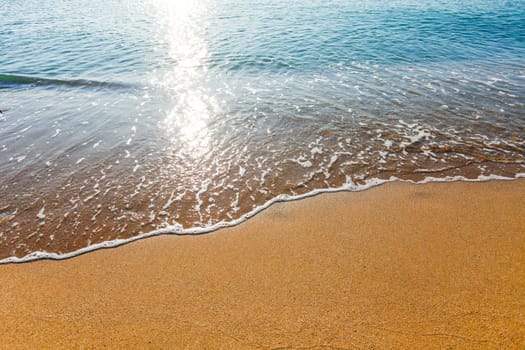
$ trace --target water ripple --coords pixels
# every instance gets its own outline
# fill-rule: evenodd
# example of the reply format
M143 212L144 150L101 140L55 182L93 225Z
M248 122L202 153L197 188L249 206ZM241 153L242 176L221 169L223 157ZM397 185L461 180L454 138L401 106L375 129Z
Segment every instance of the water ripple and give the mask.
M394 179L413 181L461 179L516 178L525 174L525 1L501 1L401 0L386 2L378 0L281 1L277 0L192 0L70 1L0 1L0 179L0 258L31 256L61 256L161 232L198 233L240 221L276 201L326 191L363 188Z

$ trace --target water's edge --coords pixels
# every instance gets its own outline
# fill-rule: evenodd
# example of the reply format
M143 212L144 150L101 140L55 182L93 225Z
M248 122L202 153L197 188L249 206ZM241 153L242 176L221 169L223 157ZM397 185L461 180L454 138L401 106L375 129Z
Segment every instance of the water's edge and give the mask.
M381 185L392 182L400 182L409 183L417 185L429 183L433 183L455 182L459 181L466 182L484 182L497 180L502 181L510 181L525 178L525 173L518 173L513 177L506 177L494 175L486 176L481 174L478 178L470 179L463 176L446 177L440 178L432 177L428 177L420 181L407 180L398 178L393 176L388 179L371 179L362 185L351 183L347 183L343 186L336 188L317 189L305 194L295 196L283 195L278 196L249 212L238 219L227 222L221 222L211 226L205 227L184 229L179 225L172 225L161 229L155 230L145 233L141 233L136 236L126 239L118 239L95 244L67 253L61 254L38 251L29 254L23 257L10 257L0 260L0 265L7 264L15 264L31 262L41 260L63 260L68 259L101 249L115 248L136 241L156 236L165 235L197 235L209 233L225 228L236 226L248 220L276 203L283 202L293 201L311 197L324 193L343 192L357 192L366 190Z

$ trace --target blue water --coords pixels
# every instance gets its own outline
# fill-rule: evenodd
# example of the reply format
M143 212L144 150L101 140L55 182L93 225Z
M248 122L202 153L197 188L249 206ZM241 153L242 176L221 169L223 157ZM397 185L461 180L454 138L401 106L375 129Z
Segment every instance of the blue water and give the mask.
M129 238L160 229L200 229L239 220L281 195L295 196L326 189L353 188L392 178L422 182L432 179L518 177L525 172L525 1L318 1L236 0L176 1L160 0L100 1L0 1L0 199L0 259L40 251L63 254L106 241Z
M242 70L251 72L319 70L343 63L364 62L371 64L400 64L457 62L467 60L493 60L523 57L525 42L524 1L473 1L459 3L452 1L396 1L386 4L382 1L313 1L309 2L269 1L202 1L202 18L194 19L203 24L203 40L207 42L208 55L202 64L228 71ZM2 73L140 82L148 82L148 74L157 69L170 69L177 62L166 54L166 44L159 40L154 1L93 1L87 4L81 1L2 1L0 42L4 52L1 59Z

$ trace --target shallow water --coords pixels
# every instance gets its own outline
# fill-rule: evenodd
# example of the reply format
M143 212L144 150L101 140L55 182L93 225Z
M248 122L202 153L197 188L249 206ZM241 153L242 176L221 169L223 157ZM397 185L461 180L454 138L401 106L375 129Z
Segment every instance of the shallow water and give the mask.
M25 256L40 251L62 255L109 241L123 240L154 232L193 233L239 221L276 199L305 195L319 190L358 189L392 178L408 180L514 178L525 174L525 1L471 1L467 4L450 1L318 1L304 2L268 0L148 1L0 1L0 126L0 259Z

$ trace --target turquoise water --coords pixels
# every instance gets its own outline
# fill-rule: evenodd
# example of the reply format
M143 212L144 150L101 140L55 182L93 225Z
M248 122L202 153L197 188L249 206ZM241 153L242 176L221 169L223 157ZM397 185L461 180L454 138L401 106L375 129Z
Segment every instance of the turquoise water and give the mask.
M525 171L525 1L309 1L239 1L235 0L179 1L0 1L0 198L0 259L25 256L35 252L66 254L108 242L161 232L184 233L202 232L242 220L274 201L326 190L360 189L391 179L419 181L521 177Z

